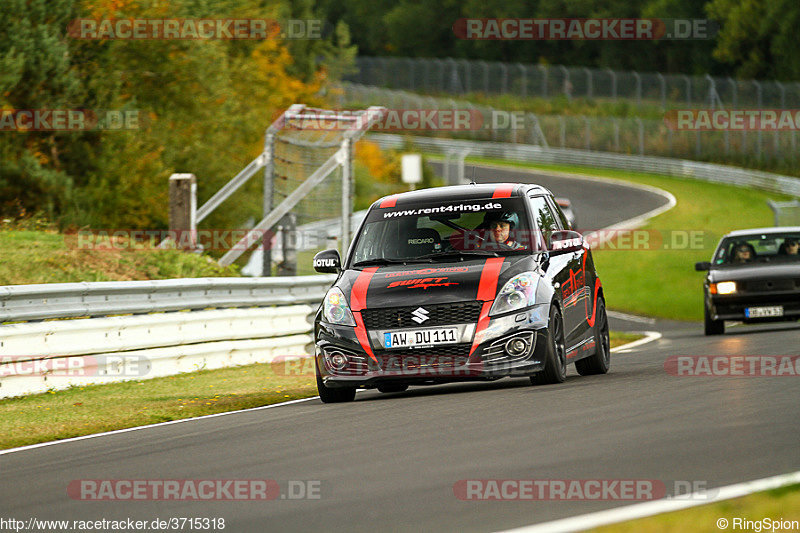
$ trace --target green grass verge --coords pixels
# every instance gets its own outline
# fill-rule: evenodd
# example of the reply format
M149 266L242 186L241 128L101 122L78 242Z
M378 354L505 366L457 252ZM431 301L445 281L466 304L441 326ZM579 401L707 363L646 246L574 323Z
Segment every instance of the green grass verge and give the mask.
M459 100L465 100L475 104L487 106L506 111L521 111L533 113L539 115L556 115L602 117L635 118L661 120L665 114L659 101L646 101L638 106L634 100L622 100L575 98L568 99L563 95L557 95L552 98L526 97L510 94L501 95L497 94L472 93L459 96ZM441 98L451 98L453 95L435 95Z
M258 364L214 370L206 370L166 377L109 384L80 387L0 400L0 449L4 449L162 422L268 405L291 400L317 396L312 359L270 364ZM640 335L611 333L612 347L638 339Z
M734 519L744 519L754 522L759 522L766 518L775 521L800 521L800 484L777 489L754 494L744 497L655 516L597 528L591 531L602 533L637 533L641 532L660 533L682 533L688 531L700 533L718 533L722 531L759 531L751 527L735 527ZM727 522L727 527L718 527L717 521L723 517ZM762 521L760 531L771 531Z
M733 230L774 225L773 213L766 203L768 199L789 200L788 196L745 188L652 174L571 166L518 163L486 158L469 158L467 162L489 164L498 166L574 173L613 178L657 187L673 194L678 204L670 210L649 220L641 229L649 231L650 243L662 243L654 249L611 249L611 244L593 252L609 308L639 314L677 320L702 320L702 274L694 271L694 262L709 260L721 236ZM685 232L699 232L698 245L665 249L662 244L680 244Z
M634 333L618 332L610 331L610 347L613 348L638 340L645 336L640 334Z
M317 395L314 379L300 371L297 375L282 375L281 369L268 364L255 364L218 370L206 370L153 379L72 388L40 394L0 400L0 448L8 448L102 432L261 406Z
M148 248L144 249L125 249L122 242L117 250L79 249L75 235L65 235L49 229L8 229L0 229L0 285L97 281L118 281L197 277L239 276L239 268L235 266L222 268L211 257L177 251Z

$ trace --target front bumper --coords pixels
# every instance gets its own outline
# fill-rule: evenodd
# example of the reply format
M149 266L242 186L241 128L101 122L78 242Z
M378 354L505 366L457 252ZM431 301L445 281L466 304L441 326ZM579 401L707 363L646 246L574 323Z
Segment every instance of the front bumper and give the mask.
M734 320L748 322L765 322L795 320L800 319L800 292L787 292L784 293L741 294L706 296L710 317L714 320ZM779 317L748 318L745 313L746 308L757 307L770 307L780 305L783 309L783 316Z
M327 387L360 387L371 388L387 382L415 385L444 383L458 381L492 380L504 377L527 376L542 370L545 362L537 356L536 344L545 340L549 306L543 304L501 317L491 319L485 328L480 328L475 324L452 324L465 334L458 343L432 347L383 349L377 341L380 331L367 331L372 355L368 354L359 342L354 328L320 323L316 334L316 362L319 375ZM506 344L513 339L520 339L527 344L523 353L511 355L505 351ZM347 358L347 365L337 368L332 362L332 356L338 352Z

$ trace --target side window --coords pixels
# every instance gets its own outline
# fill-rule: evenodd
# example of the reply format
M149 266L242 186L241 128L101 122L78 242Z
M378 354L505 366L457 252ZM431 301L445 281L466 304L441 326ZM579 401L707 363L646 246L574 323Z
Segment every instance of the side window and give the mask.
M557 206L552 197L547 197L547 202L554 214L555 214L556 220L561 229L567 230L571 227L566 217L561 209Z
M537 232L541 232L548 250L550 248L551 242L552 232L558 230L559 228L554 215L543 196L528 197L531 207Z

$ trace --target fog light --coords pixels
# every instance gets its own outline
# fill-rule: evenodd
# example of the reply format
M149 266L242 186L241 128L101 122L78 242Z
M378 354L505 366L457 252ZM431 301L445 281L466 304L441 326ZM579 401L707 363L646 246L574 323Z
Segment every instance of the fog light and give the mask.
M332 367L336 370L343 370L347 366L348 362L347 356L339 352L335 352L330 354L328 358Z
M518 356L523 354L527 351L528 347L528 343L524 339L520 338L515 338L508 341L505 346L505 351L510 355L514 356Z

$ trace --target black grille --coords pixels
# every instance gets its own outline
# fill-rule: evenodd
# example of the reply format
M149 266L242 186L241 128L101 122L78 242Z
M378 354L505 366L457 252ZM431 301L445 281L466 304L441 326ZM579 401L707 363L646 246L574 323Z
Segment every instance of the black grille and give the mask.
M420 305L405 307L373 309L365 309L361 312L366 327L370 329L384 329L437 326L453 324L474 323L478 321L482 304L481 302L465 302L449 304L427 305L422 306L429 314L429 319L420 325L412 320L412 313Z
M414 350L400 350L396 351L384 350L375 351L375 355L379 362L381 369L385 371L409 371L460 367L466 364L471 346L467 344L437 347Z
M744 290L748 292L760 292L783 291L790 291L800 287L800 280L790 279L775 279L771 280L759 280L749 281L745 283Z
M427 356L468 356L471 348L471 344L452 344L435 347L430 347L418 349L414 349L378 350L373 351L377 357L404 357Z

